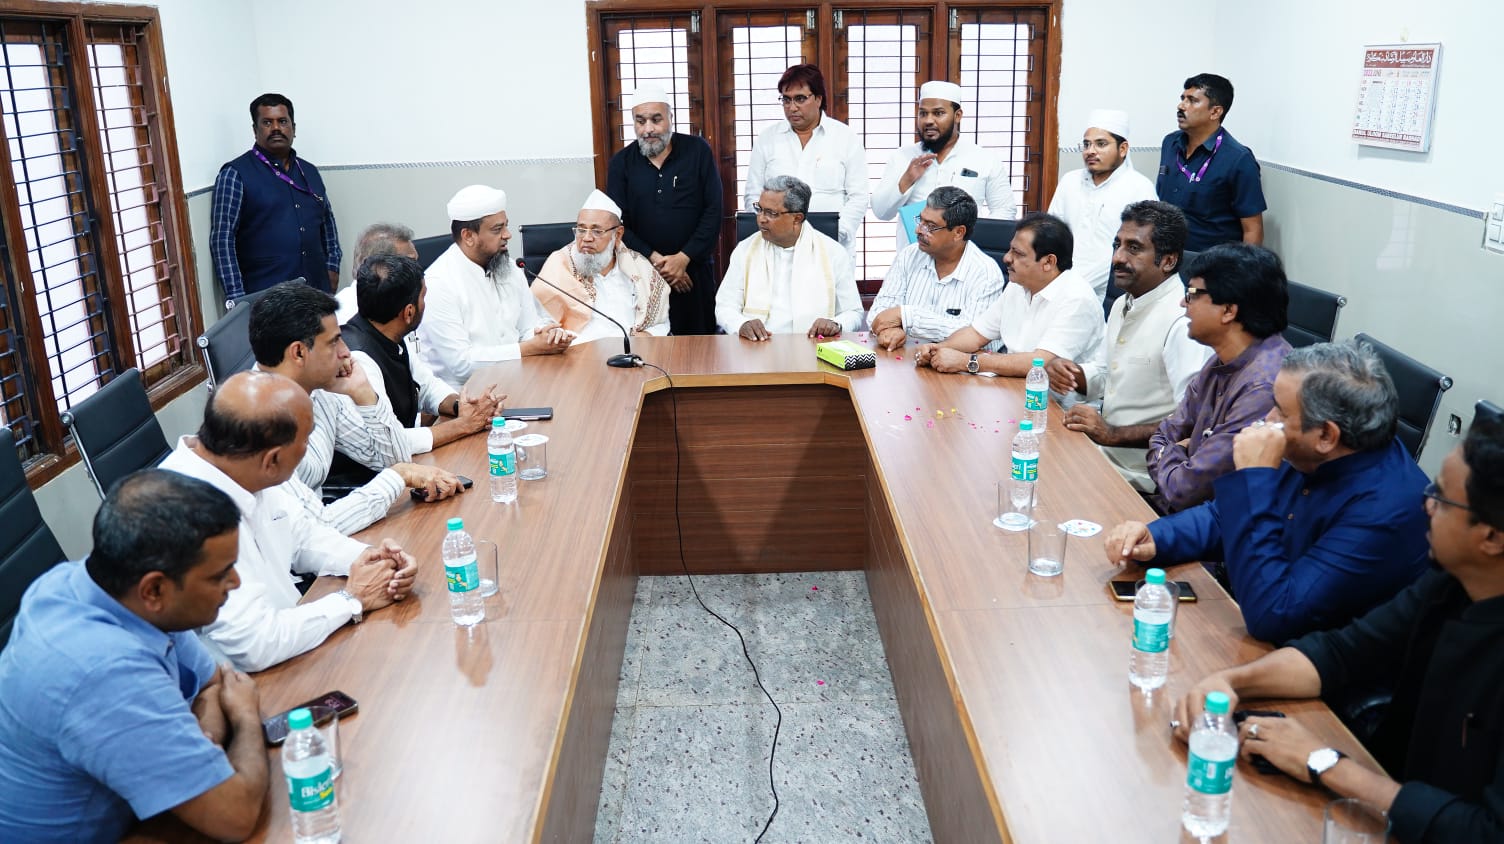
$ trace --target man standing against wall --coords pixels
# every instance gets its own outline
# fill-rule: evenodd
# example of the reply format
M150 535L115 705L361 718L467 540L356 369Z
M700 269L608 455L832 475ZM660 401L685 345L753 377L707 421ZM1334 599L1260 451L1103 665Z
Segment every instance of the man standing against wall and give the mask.
M257 97L250 105L255 142L252 149L222 166L214 184L211 217L210 252L228 307L245 295L300 276L316 288L332 293L337 288L342 254L331 204L317 167L299 158L292 146L296 133L293 104L284 95L269 93Z
M1201 252L1219 243L1239 241L1260 246L1263 240L1263 212L1267 207L1262 190L1259 165L1251 150L1236 140L1222 125L1232 105L1234 92L1229 79L1205 72L1185 80L1177 111L1178 130L1163 139L1156 188L1160 199L1180 207L1188 219L1187 251Z
M1089 113L1081 147L1084 168L1063 177L1049 206L1049 213L1065 220L1071 229L1074 240L1073 266L1101 298L1105 296L1110 275L1114 249L1112 243L1119 228L1120 216L1129 204L1156 198L1154 185L1129 164L1129 119L1127 113L1119 110L1098 109Z
M674 335L715 333L714 303L717 284L715 257L722 201L722 185L712 150L702 138L674 132L674 114L667 94L659 86L645 85L636 90L631 111L637 142L617 152L609 161L605 193L622 209L623 241L629 249L646 256L671 289L669 300L669 322Z

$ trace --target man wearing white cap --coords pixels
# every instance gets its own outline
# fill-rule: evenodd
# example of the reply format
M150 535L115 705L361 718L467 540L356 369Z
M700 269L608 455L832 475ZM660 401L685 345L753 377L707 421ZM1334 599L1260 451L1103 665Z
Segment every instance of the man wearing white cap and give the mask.
M918 142L899 148L891 156L882 179L872 194L872 211L881 220L892 220L903 206L922 204L935 188L942 186L958 186L987 211L982 216L1011 220L1016 217L1016 206L1007 168L997 154L961 137L962 87L948 81L928 81L920 87L915 125ZM896 232L897 249L901 250L914 241L901 223Z
M1084 168L1063 176L1049 207L1049 213L1065 220L1071 229L1075 244L1073 260L1077 273L1090 283L1100 299L1105 296L1110 273L1114 238L1120 224L1120 215L1128 204L1157 198L1154 184L1129 164L1129 119L1126 111L1099 109L1089 113L1081 147Z
M422 351L435 375L448 383L464 386L476 366L533 355L559 353L568 348L573 336L553 322L528 290L525 277L514 264L506 248L511 236L506 211L506 195L502 190L474 184L462 189L446 204L454 243L426 269L427 294L425 316L418 329Z
M641 85L629 100L636 141L612 156L608 165L605 193L621 207L622 242L646 257L671 288L667 306L673 334L715 334L714 301L717 285L716 248L719 235L722 184L713 151L702 138L675 132L670 95L659 85Z
M621 234L621 210L607 194L593 189L577 216L574 242L550 255L539 274L539 278L556 286L536 282L531 290L551 317L576 335L577 344L605 337L621 337L622 330L602 316L560 292L559 288L595 306L634 334L666 335L669 329L668 314L669 287L650 261L641 254L625 246Z

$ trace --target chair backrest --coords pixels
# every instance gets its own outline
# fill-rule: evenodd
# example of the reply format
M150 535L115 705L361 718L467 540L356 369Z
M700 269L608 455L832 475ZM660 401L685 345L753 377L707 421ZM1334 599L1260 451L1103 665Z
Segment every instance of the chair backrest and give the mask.
M1287 328L1282 334L1293 347L1301 347L1323 342L1330 342L1335 335L1335 328L1340 310L1347 302L1346 297L1291 281L1287 285L1289 300L1287 315Z
M540 272L548 257L554 252L572 243L574 239L573 229L576 223L570 222L525 225L520 228L522 243L522 258L529 273L535 275ZM529 276L529 285L533 279Z
M835 240L839 240L839 212L809 212L806 216L806 221L818 231ZM736 237L738 243L757 233L758 229L755 214L749 211L739 211L736 216Z
M26 480L16 449L13 432L7 427L0 427L0 649L6 644L25 589L40 575L66 558L57 540L44 520Z
M1480 400L1475 405L1475 414L1474 421L1475 423L1480 419L1486 419L1496 424L1504 423L1504 408L1488 400Z
M439 256L445 252L454 241L451 234L446 233L441 235L415 239L413 244L418 253L418 261L421 267L426 270Z
M153 412L139 370L132 368L120 374L98 391L62 415L62 421L72 434L88 473L102 499L116 481L134 471L159 464L171 451L161 427Z
M248 335L248 328L251 306L268 292L264 290L242 297L227 313L205 331L197 340L208 371L210 389L232 375L250 369L255 362Z
M1397 435L1418 460L1442 393L1453 385L1452 378L1388 346L1366 334L1360 333L1355 336L1356 341L1370 345L1380 357L1396 387L1399 401L1399 422Z
M1005 280L1007 273L1004 258L1010 247L1016 228L1016 221L982 217L977 220L972 240L979 248L995 261L1003 271Z

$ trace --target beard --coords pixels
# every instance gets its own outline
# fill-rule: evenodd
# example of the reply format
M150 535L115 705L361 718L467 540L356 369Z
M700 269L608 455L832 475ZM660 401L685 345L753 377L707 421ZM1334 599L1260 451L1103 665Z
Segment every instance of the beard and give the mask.
M514 265L507 248L504 247L487 261L486 268L486 274L494 278L500 276Z
M610 263L614 255L614 250L610 248L605 249L598 253L588 253L581 250L577 245L571 244L569 248L571 260L577 272L589 279L601 274Z
M953 122L948 129L933 140L926 139L921 135L920 139L921 147L925 152L938 153L944 149L950 142L955 134L956 128Z
M639 150L644 157L651 159L661 154L666 148L668 144L667 138L663 137L655 139L638 137L637 143Z

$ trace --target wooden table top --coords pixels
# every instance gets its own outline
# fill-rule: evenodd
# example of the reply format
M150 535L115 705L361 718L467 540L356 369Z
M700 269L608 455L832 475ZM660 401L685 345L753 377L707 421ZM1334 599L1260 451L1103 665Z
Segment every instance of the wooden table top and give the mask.
M1171 577L1192 581L1202 600L1181 606L1168 686L1147 700L1127 683L1132 605L1112 600L1105 584L1125 574L1105 561L1101 537L1070 539L1064 575L1047 580L1026 574L1026 538L991 526L1022 404L1022 380L945 375L913 367L911 353L880 353L876 369L844 374L816 360L812 340L789 336L758 344L723 336L634 339L634 351L670 372L675 387L825 384L849 391L891 512L933 631L997 815L1014 841L1167 840L1177 835L1186 751L1168 736L1168 702L1213 669L1253 658L1269 648L1246 637L1237 607L1196 564L1176 568ZM609 539L644 394L669 387L656 369L610 369L603 364L616 345L603 340L554 356L495 365L471 379L474 385L497 382L513 407L553 405L554 420L530 423L529 432L549 435L549 479L523 483L516 505L493 505L485 491L485 437L468 437L421 458L476 479L475 490L450 502L417 506L405 497L360 539L396 538L420 560L413 598L339 630L317 649L258 675L263 713L275 712L335 688L360 700L360 713L340 725L345 772L339 783L343 822L351 840L448 839L530 840L539 835ZM1065 431L1053 406L1040 462L1040 500L1052 517L1087 519L1108 528L1122 519L1154 515L1083 435ZM1239 842L1317 840L1325 793L1241 765L1231 834ZM461 515L473 536L501 543L501 593L487 601L487 621L468 632L451 623L439 554L447 517ZM1319 701L1279 705L1349 751L1360 748ZM276 752L260 839L287 840L288 818ZM337 583L320 583L311 594L329 592Z

